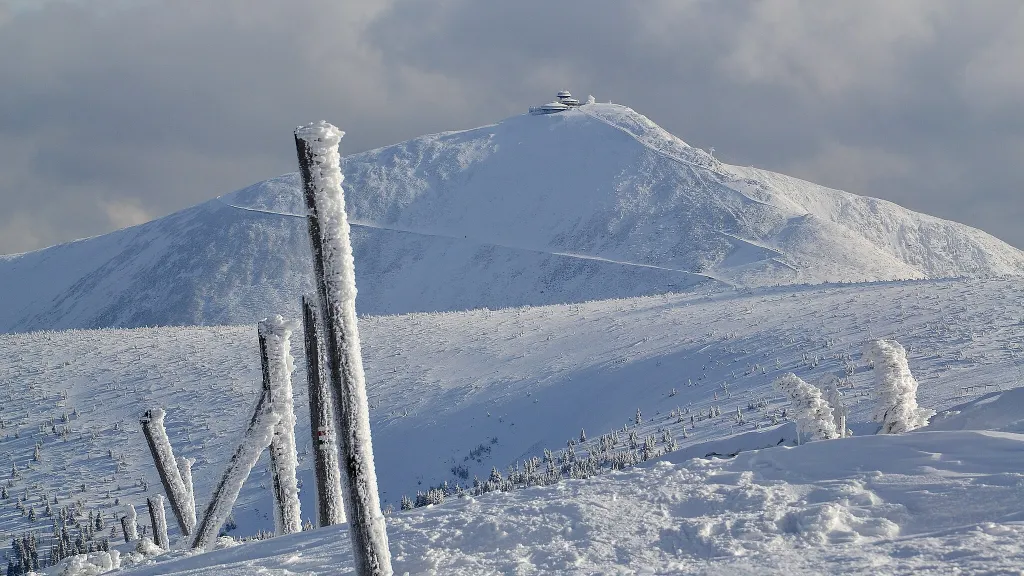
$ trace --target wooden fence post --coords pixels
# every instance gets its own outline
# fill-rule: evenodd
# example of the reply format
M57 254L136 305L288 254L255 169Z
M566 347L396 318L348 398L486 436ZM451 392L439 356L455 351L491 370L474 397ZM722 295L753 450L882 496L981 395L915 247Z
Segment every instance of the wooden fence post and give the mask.
M353 549L355 570L359 576L389 576L393 574L384 517L381 512L370 434L369 418L355 305L355 277L338 150L342 132L326 122L296 128L294 136L303 185L316 286L325 323L325 356L338 417L339 463L343 470L343 492Z
M157 494L147 499L147 503L153 531L153 540L155 545L165 550L169 550L169 542L166 519L163 502L164 498L161 494Z
M149 447L162 484L169 500L181 532L185 536L189 536L194 528L194 521L190 522L186 500L186 490L163 423L165 412L160 407L146 412L140 421Z
M313 296L302 296L303 321L309 405L316 486L318 522L319 527L345 523L345 514L341 491L337 441L334 426L334 404L328 384L324 377L321 359L319 311Z
M281 316L275 316L259 322L259 340L263 377L263 389L280 418L275 427L269 448L275 506L275 532L279 535L301 532L302 528L296 471L297 458L294 431L295 420L290 375L286 367L290 364L290 333L295 326L294 322L285 321Z
M270 444L279 417L272 411L267 393L262 392L249 425L239 446L230 461L208 504L196 531L192 547L198 549L207 549L213 545L237 498L243 483L258 460L260 455Z

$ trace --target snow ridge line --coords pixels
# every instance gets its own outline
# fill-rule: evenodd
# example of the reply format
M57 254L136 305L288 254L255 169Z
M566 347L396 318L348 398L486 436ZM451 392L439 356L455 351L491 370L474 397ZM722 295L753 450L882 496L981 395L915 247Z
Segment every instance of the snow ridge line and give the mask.
M368 222L349 219L350 226L383 230L432 237L473 242L482 245L549 255L581 259L621 265L626 266L652 269L700 277L734 287L734 283L705 273L699 273L686 270L655 265L619 260L579 253L551 251L496 243L477 239L461 238L455 235L404 228L386 226ZM229 207L240 210L294 218L305 218L305 215L247 207L231 204L218 196L217 200Z
M588 117L605 124L629 136L642 146L655 153L669 160L689 166L694 174L706 188L708 184L699 171L706 170L712 173L720 176L731 177L728 173L714 170L689 161L669 152L657 148L646 142L630 130L596 114L589 112L582 107L577 108L577 110ZM728 189L754 203L775 208L776 206L751 197L722 183Z

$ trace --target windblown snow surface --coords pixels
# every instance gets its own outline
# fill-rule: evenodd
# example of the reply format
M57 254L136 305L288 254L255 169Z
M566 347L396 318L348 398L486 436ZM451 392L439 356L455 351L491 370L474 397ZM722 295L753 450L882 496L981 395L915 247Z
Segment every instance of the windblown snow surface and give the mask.
M1024 253L976 229L910 211L888 202L849 194L771 172L722 164L701 150L693 148L628 107L592 103L563 113L543 116L522 115L473 130L431 135L343 158L347 209L352 225L361 314L386 314L567 303L723 287L1024 274ZM297 318L299 297L311 289L308 242L298 176L290 173L139 226L30 253L0 257L0 332L50 329L253 323L274 312Z
M627 425L642 437L668 429L680 449L641 466L584 480L461 499L387 516L396 574L511 574L1018 573L1024 562L1024 435L1024 397L1021 393L1024 299L1017 279L945 280L732 290L497 310L360 318L381 501L397 508L400 497L456 477L454 467L465 466L470 479L564 445L586 428L588 439L576 451L592 450L600 435ZM0 401L3 405L0 456L19 471L9 500L0 502L0 536L7 540L32 526L15 508L16 497L47 492L109 512L160 490L137 420L146 407L165 406L167 430L177 455L193 458L196 500L202 509L248 422L261 384L255 326L226 327L44 332L0 336ZM121 546L120 567L132 574L331 574L352 572L345 525L194 555L179 551L144 558ZM860 354L865 341L894 336L907 348L921 406L939 410L932 427L902 435L872 437L872 374ZM792 422L773 428L770 415L786 405L770 383L788 371L812 383L839 376L855 437L793 446ZM238 537L274 526L266 455L246 483L234 509ZM315 518L310 445L299 442L299 469L304 517ZM309 438L304 386L296 386L297 439ZM695 414L719 406L723 416L681 424L669 414L679 407ZM71 432L64 441L50 430L68 412ZM296 374L302 374L301 343L295 342ZM49 518L39 518L36 529L49 534ZM637 408L643 412L643 425L633 424ZM148 478L149 492L140 489L138 478ZM42 461L31 460L38 441Z

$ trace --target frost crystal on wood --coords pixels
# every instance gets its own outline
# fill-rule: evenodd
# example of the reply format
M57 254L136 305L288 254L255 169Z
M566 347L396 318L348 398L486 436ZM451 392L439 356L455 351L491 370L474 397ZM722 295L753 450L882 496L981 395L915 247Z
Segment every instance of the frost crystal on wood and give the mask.
M338 419L339 459L344 472L343 489L357 573L364 576L391 575L392 570L384 517L381 511L372 451L369 416L355 304L356 292L355 274L338 148L343 132L324 121L295 129L295 139L308 214L307 222L314 262L314 271L320 304L325 321L325 355L337 406Z

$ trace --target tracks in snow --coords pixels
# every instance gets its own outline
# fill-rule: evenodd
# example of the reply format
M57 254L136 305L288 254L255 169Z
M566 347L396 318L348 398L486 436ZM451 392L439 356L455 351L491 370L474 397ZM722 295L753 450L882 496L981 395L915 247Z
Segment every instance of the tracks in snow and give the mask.
M430 231L383 225L376 223L350 219L348 223L352 226L381 230L474 243L485 246L491 246L505 249L600 262L632 267L651 269L682 274L713 281L732 287L732 283L723 279L703 273L698 273L686 270L649 264L607 258L593 255L570 252L564 252L504 244L434 231ZM218 198L220 202L229 207L240 210L293 218L305 218L305 215L235 205Z

